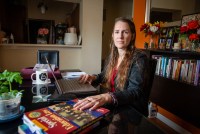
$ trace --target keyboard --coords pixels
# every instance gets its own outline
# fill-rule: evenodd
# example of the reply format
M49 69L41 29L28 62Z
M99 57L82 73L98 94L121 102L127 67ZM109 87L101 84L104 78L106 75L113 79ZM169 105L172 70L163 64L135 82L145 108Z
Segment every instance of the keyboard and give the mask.
M77 79L69 79L71 80L63 79L59 79L58 82L59 86L60 84L61 89L63 92L64 93L70 93L83 92L96 91L96 89L89 84L83 84L79 83Z

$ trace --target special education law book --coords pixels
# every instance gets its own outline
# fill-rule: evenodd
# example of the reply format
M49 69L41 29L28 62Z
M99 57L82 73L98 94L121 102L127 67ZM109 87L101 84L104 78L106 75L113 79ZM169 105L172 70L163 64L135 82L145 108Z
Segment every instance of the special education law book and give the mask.
M35 133L43 134L47 133L49 134L60 133L58 134L75 133L79 133L83 131L94 124L99 121L104 117L110 112L108 109L102 107L92 111L90 111L87 109L82 111L73 109L73 105L79 100L75 99L70 101L64 102L39 109L28 112L25 113L23 117L23 122L28 126L32 133L37 132Z

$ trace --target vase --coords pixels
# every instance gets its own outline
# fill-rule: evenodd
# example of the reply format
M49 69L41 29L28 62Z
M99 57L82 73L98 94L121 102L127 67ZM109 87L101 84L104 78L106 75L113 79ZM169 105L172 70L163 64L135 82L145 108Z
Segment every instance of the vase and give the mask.
M187 35L185 34L186 35L182 35L180 36L181 50L184 51L191 51L191 42L189 40Z
M147 49L148 49L148 43L146 41L144 44L144 48Z
M149 44L149 48L152 49L157 48L157 42L158 36L156 35L151 35L150 37Z
M41 36L37 37L37 44L47 44L47 37L45 36Z
M7 100L0 100L0 120L6 119L12 116L17 115L20 111L20 109L21 97L16 97L18 98L15 98Z

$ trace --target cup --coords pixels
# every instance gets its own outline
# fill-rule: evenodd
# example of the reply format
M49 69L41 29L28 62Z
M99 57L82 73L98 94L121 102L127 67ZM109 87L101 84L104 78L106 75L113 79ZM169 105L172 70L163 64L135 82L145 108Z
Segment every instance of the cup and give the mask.
M75 44L75 46L78 42L77 35L76 33L65 33L64 40L64 44L66 45L71 44Z
M39 95L43 96L48 95L48 85L46 84L37 84L33 86L32 87L32 93L37 96L41 96Z
M36 71L36 72L31 74L31 77L32 81L35 81L35 84L48 84L48 73L47 69L39 69L37 70ZM35 75L36 77L35 78L37 79L34 79L34 77Z

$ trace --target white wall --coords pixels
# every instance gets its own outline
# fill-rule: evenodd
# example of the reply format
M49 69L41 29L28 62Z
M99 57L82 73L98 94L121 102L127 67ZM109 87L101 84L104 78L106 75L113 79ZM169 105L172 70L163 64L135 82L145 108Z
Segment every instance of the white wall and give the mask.
M101 69L101 60L102 40L102 35L103 7L103 0L82 0L81 6L82 14L81 21L82 26L81 28L83 40L82 41L83 45L81 53L81 70L90 73L88 74L99 73Z
M133 2L133 0L104 0L104 8L106 12L106 19L107 20L103 21L103 36L102 53L102 59L104 59L108 56L110 49L110 45L109 45L111 40L111 36L113 28L115 18L122 16L127 17L128 17L132 18ZM116 4L113 4L114 3Z
M197 0L152 0L151 5L152 8L156 8L171 9L178 10L182 10L182 15L194 13L195 9L195 1Z

